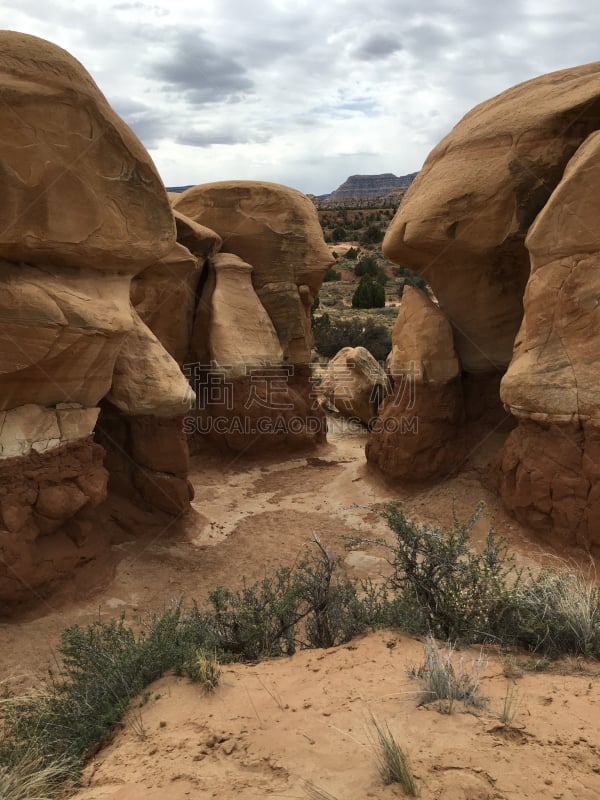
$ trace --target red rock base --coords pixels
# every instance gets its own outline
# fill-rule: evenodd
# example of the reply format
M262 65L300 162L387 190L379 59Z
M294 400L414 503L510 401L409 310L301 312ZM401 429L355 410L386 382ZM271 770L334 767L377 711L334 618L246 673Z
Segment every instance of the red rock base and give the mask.
M107 473L103 466L104 449L89 439L42 454L33 454L0 462L0 601L1 605L38 601L48 587L62 580L76 568L94 558L107 545L94 531L92 520L95 508L106 498Z
M461 436L464 419L464 406L461 379L445 383L417 383L413 392L407 388L399 397L393 393L386 398L380 408L377 421L369 435L365 450L367 462L390 480L406 482L424 482L446 476L460 463L463 455L463 448Z
M260 369L253 375L231 378L205 374L195 376L195 386L198 396L198 408L186 417L184 425L192 453L199 452L208 442L223 450L254 455L283 449L295 450L314 446L325 442L327 426L325 415L319 405L311 380L310 367L297 365L292 368L270 368L266 371ZM203 390L210 380L210 395Z
M187 478L189 467L189 455L187 441L183 428L183 419L148 416L127 417L108 404L104 404L96 428L96 437L106 450L105 464L110 474L109 486L112 490L137 502L145 508L159 510L175 516L186 512L193 497L193 489Z
M551 540L592 549L600 546L600 431L592 428L583 429L574 425L544 425L528 420L519 420L517 428L511 432L498 459L497 471L499 492L506 507L519 522Z

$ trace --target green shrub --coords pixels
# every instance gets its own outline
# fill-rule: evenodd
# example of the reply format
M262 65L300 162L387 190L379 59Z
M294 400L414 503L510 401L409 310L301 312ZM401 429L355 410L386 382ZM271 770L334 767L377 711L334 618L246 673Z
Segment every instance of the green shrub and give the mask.
M344 257L348 260L356 260L358 256L359 252L358 248L350 247L348 251L345 253Z
M342 276L341 272L331 268L324 274L323 281L325 282L340 281Z
M461 524L455 516L452 529L446 532L437 527L415 523L407 518L397 505L392 505L382 514L395 537L393 544L378 542L389 551L392 571L388 579L388 586L391 596L392 616L398 626L416 632L427 632L438 638L446 640L481 641L491 636L498 620L498 614L509 595L509 588L519 582L520 575L502 540L493 533L489 532L482 553L473 552L469 547L472 528L483 510L480 506L467 522Z
M377 361L384 361L391 349L391 334L387 327L370 319L363 323L359 320L351 320L343 319L336 322L332 321L327 313L315 318L313 324L313 334L316 348L319 353L327 358L331 358L344 347L366 347Z
M363 233L360 239L361 244L368 245L380 243L384 237L384 232L380 225L371 223Z
M398 297L402 298L405 285L409 285L414 287L423 291L427 291L428 287L428 283L424 276L408 268L395 266L391 268L394 276L399 278L403 278L403 282L398 285Z
M374 256L370 255L366 256L363 256L358 262L354 270L357 277L361 277L367 275L374 277L376 276L378 269L378 261Z
M353 295L352 300L352 308L377 308L385 306L385 290L381 284L371 279L368 275L364 275Z
M332 231L330 235L330 238L333 244L344 241L348 238L348 236L346 229L340 226L336 226Z

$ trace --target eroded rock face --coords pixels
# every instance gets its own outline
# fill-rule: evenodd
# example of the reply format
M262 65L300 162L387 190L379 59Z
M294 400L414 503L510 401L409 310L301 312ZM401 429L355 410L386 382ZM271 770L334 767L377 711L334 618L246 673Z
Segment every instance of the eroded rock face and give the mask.
M130 279L168 255L175 245L175 223L161 179L144 147L111 108L85 69L65 51L43 40L10 31L0 31L0 94L5 110L0 120L0 211L3 221L0 237L0 492L2 512L0 543L7 571L0 573L0 599L14 599L20 594L16 586L42 587L91 555L92 510L106 497L107 472L102 465L103 449L91 440L101 399L111 391L116 402L133 414L182 414L189 404L190 392L175 362L130 307Z
M196 222L216 231L223 240L222 250L238 256L253 267L252 283L276 330L283 352L284 361L293 364L309 364L312 344L310 325L310 309L321 285L323 276L334 260L325 244L315 208L308 198L297 191L276 184L246 181L205 184L189 189L173 202L173 207Z
M366 446L367 462L391 479L403 481L424 481L447 474L458 464L462 455L462 446L459 438L465 414L459 361L454 348L452 327L444 314L421 290L406 286L392 336L392 350L387 362L393 389L384 401Z
M232 449L257 452L276 447L303 446L323 440L327 426L314 396L309 365L312 346L310 310L332 258L324 242L316 211L308 198L296 191L276 184L243 181L207 184L191 188L173 201L176 216L180 214L217 232L222 240L222 252L210 258L197 309L192 340L192 361L188 374L198 396L196 415L189 416L185 425L192 439L208 437ZM213 385L212 402L204 402L207 386ZM215 430L214 421L218 419L220 430Z
M283 363L283 352L273 324L253 287L252 280L253 267L237 256L229 253L220 253L212 258L209 267L210 273L199 301L199 307L191 350L193 359L204 365L213 365L230 377L245 376L248 370L262 365L279 366Z
M523 242L530 226L560 180L568 160L591 131L600 127L600 62L546 75L517 86L475 107L432 151L404 199L386 234L382 250L387 257L426 276L454 328L456 349L464 369L472 373L506 369L511 359L514 339L521 322L523 293L529 274L529 257Z
M203 266L193 254L181 244L176 243L170 252L159 261L146 269L133 279L130 292L131 302L141 319L157 338L168 353L180 364L186 360L189 350L197 298L196 292Z
M600 184L600 133L595 133L586 140L569 163L562 179L531 228L526 241L531 257L531 275L524 297L524 317L515 345L513 359L501 383L501 398L511 413L519 419L519 425L511 435L500 462L500 491L505 503L519 519L545 534L553 532L578 543L600 545L600 449L598 444L600 421L600 312L597 304L600 293L600 234L597 228L599 205L597 188Z
M597 231L598 152L600 145L600 62L546 75L515 87L473 109L434 150L406 196L386 236L383 248L388 257L425 274L453 327L455 345L462 367L468 414L479 413L476 382L480 376L487 388L494 386L494 373L502 375L501 399L517 423L498 459L498 488L506 505L523 523L547 536L557 535L571 543L598 545L600 535L597 524L598 463L596 441L600 414L597 364L599 359L597 298L600 293L596 271L600 243ZM482 415L490 420L491 406L486 398Z
M365 425L371 424L375 418L380 404L387 392L387 378L384 370L367 349L363 347L344 347L330 361L320 389L327 400L343 417L359 419Z

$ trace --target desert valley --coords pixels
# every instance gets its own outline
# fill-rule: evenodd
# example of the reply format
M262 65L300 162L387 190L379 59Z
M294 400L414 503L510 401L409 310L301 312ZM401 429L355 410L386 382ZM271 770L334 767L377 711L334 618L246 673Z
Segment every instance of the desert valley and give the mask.
M0 30L1 261L0 448L0 799L151 800L197 798L352 800L414 796L444 800L591 799L600 797L600 742L595 705L600 701L600 599L595 570L600 544L599 311L597 188L600 183L600 62L530 79L473 108L431 152L419 174L356 176L321 199L269 181L219 181L168 192L143 144L112 108L84 66L55 44L24 34Z

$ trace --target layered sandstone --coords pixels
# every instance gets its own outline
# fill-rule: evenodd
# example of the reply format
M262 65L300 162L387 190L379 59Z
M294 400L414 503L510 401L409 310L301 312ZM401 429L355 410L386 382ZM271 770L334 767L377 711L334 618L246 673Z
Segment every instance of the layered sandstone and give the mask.
M101 400L109 394L125 413L180 415L190 405L190 392L176 363L130 306L131 279L168 256L175 244L175 222L162 182L146 150L113 110L84 68L65 51L41 39L4 30L0 34L0 94L5 110L0 120L0 210L3 221L0 237L0 487L2 568L0 598L9 599L35 591L91 555L96 545L91 544L93 511L106 497L107 472L102 464L103 449L92 441Z
M208 260L195 319L188 376L198 395L196 412L185 420L191 439L208 437L235 450L257 450L313 444L324 439L325 419L314 395L309 364L312 347L310 310L325 275L333 260L325 244L316 212L308 198L292 189L275 184L243 181L206 184L189 189L173 201L174 211L217 233L222 240L221 252Z
M500 397L519 423L511 435L500 460L500 491L506 505L525 523L545 533L553 533L591 545L600 545L600 387L598 383L600 354L600 313L598 307L600 292L600 235L597 229L599 207L597 188L600 184L600 132L588 137L568 164L562 180L531 228L526 241L531 259L531 275L524 297L524 317L515 345L513 359L502 381Z

